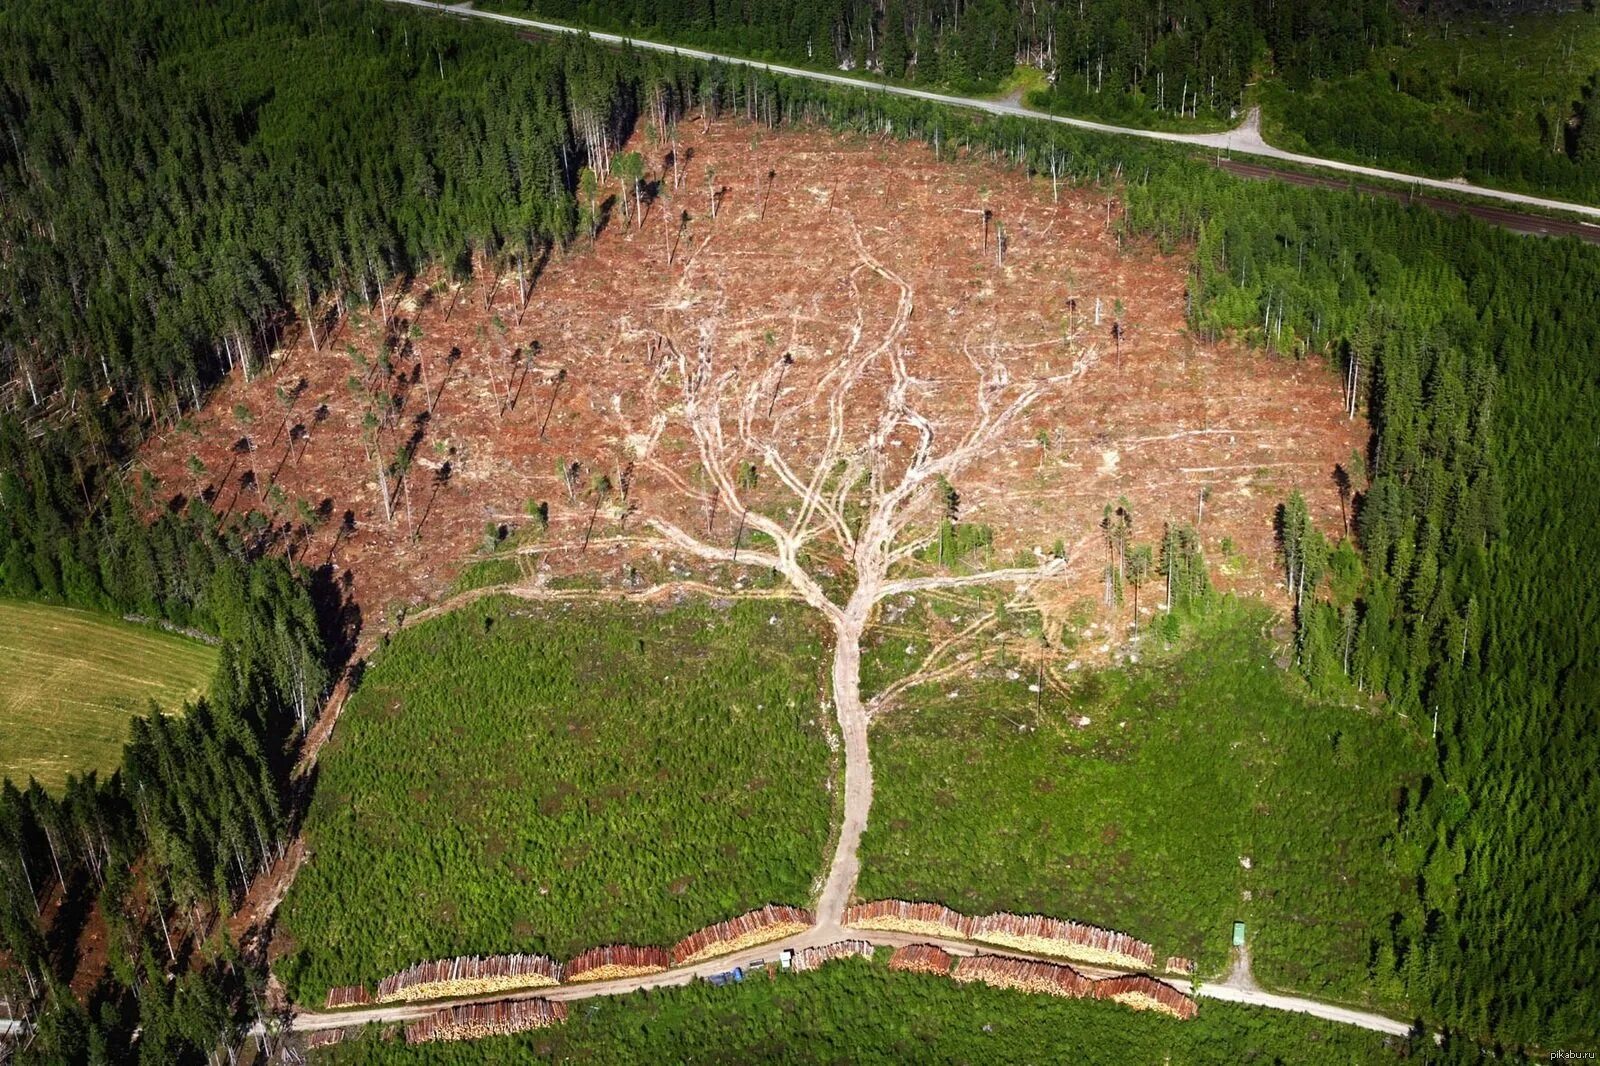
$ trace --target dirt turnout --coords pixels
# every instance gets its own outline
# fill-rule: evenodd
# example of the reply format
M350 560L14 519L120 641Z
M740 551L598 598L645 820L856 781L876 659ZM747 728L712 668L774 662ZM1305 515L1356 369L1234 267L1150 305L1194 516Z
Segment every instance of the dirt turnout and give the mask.
M674 191L661 146L635 139L659 192L637 228L614 199L600 237L544 264L522 312L515 267L450 288L427 277L389 296L393 375L375 369L386 331L378 312L344 319L316 352L302 335L250 383L235 374L188 427L154 438L140 456L170 495L209 491L222 511L263 511L300 559L333 566L361 606L369 630L401 606L437 597L492 529L528 525L527 503L548 503L552 542L577 545L594 519L593 544L528 557L527 572L540 581L577 572L620 586L631 563L660 566L618 543L640 501L711 543L731 546L740 518L706 507L694 443L669 415L683 401L663 365L699 349L771 392L770 409L755 414L758 435L779 442L798 471L823 453L828 419L800 409L847 350L892 336L921 413L939 427L971 410L981 366L1002 366L1016 380L1066 373L1088 349L1097 357L1065 395L1041 397L957 482L963 519L993 526L1000 560L1061 540L1075 551L1069 577L1049 594L1063 601L1095 597L1100 508L1126 495L1135 515L1134 541L1157 540L1165 518L1193 520L1205 488L1203 538L1223 587L1273 596L1271 515L1286 492L1301 487L1325 530L1342 526L1332 473L1367 432L1341 418L1340 379L1320 365L1194 341L1184 333L1185 261L1139 245L1120 250L1106 229L1107 201L1063 186L1055 203L1049 183L977 161L937 162L923 146L819 132L773 132L730 123L682 129L682 186ZM392 518L386 519L362 421L376 392L400 398L395 418L374 431L386 455L414 437L416 461L406 481L391 480ZM886 361L867 370L842 418L853 435L865 431L892 385ZM749 503L781 520L794 498L757 454ZM596 507L592 481L603 473L615 490ZM680 473L677 484L643 459L647 452ZM703 562L677 563L675 577L711 572ZM909 453L914 440L901 429L885 448ZM570 490L559 471L579 464Z

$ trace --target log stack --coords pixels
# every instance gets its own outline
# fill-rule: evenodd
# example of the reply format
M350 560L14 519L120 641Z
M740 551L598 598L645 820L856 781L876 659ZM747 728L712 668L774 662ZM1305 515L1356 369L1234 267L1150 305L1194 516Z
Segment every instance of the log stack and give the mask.
M657 973L669 969L673 961L671 952L662 947L641 947L630 945L611 945L591 949L570 960L564 968L566 983L601 981Z
M813 916L806 910L787 906L769 905L758 910L700 930L683 939L673 948L672 957L675 965L688 964L799 933L813 924Z
M853 906L846 911L845 925L859 928L889 930L989 943L1030 953L1068 958L1093 964L1142 969L1154 966L1154 947L1121 933L1040 915L1021 916L1004 912L978 917L967 916L939 904L886 900Z
M1154 966L1154 950L1151 945L1124 934L1085 924L1039 915L1020 916L1007 913L999 913L972 919L970 938L977 941L1010 947L1030 953L1064 957L1091 964L1146 969Z
M914 903L897 900L880 900L849 907L845 912L844 925L848 927L906 932L957 939L969 939L970 917L935 903Z
M329 989L325 1003L325 1009L333 1010L367 1005L371 1003L371 997L365 985L353 985L351 986L336 986Z
M952 975L956 981L965 983L980 982L993 986L1031 993L1052 995L1067 998L1084 998L1090 996L1093 983L1069 966L990 955L979 955L959 960Z
M827 962L837 959L851 957L862 957L870 959L874 956L874 947L870 942L859 940L846 940L802 949L795 952L790 967L796 972L804 972L817 969Z
M345 1035L343 1027L310 1032L304 1040L304 1049L309 1050L334 1045L340 1043Z
M568 1008L565 1004L534 999L465 1005L441 1010L405 1028L405 1040L409 1044L437 1041L465 1040L507 1035L551 1026L566 1021Z
M1136 1010L1155 1010L1183 1020L1193 1019L1197 1012L1197 1006L1193 1000L1170 986L1145 975L1130 975L1103 979L1093 983L1094 998L1115 1001Z
M561 981L561 965L546 956L520 954L488 957L465 957L421 963L384 979L378 986L377 1002L406 1001L410 1002L556 985Z
M889 969L949 976L952 968L953 956L933 944L913 944L896 948L889 962Z
M1169 956L1166 960L1164 968L1166 972L1179 974L1187 976L1194 973L1194 964L1192 960L1185 957Z

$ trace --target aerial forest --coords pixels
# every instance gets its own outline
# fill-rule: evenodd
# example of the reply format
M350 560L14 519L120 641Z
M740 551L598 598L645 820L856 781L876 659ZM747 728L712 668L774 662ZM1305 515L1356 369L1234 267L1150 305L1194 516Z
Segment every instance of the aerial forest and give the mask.
M332 683L349 624L328 581L273 553L259 522L219 521L204 499L178 501L127 464L140 437L178 424L225 374L257 374L289 331L316 336L350 309L382 301L385 283L433 268L465 275L488 264L533 275L581 233L579 175L604 165L646 110L918 138L949 157L979 157L1106 188L1117 199L1116 237L1191 252L1190 329L1337 366L1373 436L1341 469L1347 528L1316 529L1288 499L1278 535L1295 624L1294 668L1317 695L1363 702L1430 723L1433 771L1396 800L1383 860L1408 890L1403 907L1360 935L1372 982L1419 1019L1467 1040L1539 1048L1595 1042L1600 1011L1600 807L1600 650L1595 425L1600 424L1600 247L1527 237L1352 193L1242 182L1176 150L732 68L603 49L581 40L529 43L501 30L348 0L119 5L21 0L0 13L0 595L138 613L210 633L223 647L213 692L179 720L152 715L136 727L119 774L71 783L59 798L16 781L0 800L0 950L7 998L37 1007L38 1034L25 1060L200 1061L253 1020L261 978L215 928L287 842L293 753ZM1036 25L998 2L929 4L889 2L887 26L855 2L804 17L782 4L730 19L673 5L607 5L607 17L791 60L821 48L895 65L938 55L940 84L984 84L1009 71L1019 38L1051 49L1060 68L1150 90L1145 41L1168 40L1165 89L1229 107L1261 42L1315 70L1343 67L1386 28L1382 5L1239 5L1184 13L1092 3ZM68 990L45 902L57 889L111 918L111 977L83 1003Z
M791 0L753 5L721 4L706 0L627 0L618 4L586 0L501 0L498 9L676 42L718 48L800 66L836 67L960 91L993 92L1021 62L1053 74L1053 103L1094 101L1096 110L1142 107L1176 116L1229 114L1261 57L1271 53L1299 85L1312 78L1360 70L1369 48L1393 38L1397 12L1386 0L1341 0L1325 4L1247 0L1202 3L1030 0L837 0L827 4Z

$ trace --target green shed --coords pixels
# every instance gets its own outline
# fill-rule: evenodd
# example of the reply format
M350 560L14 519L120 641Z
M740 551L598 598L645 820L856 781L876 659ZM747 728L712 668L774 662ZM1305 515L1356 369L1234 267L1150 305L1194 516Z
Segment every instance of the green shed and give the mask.
M1236 921L1233 926L1233 938L1232 942L1234 947L1243 947L1245 943L1245 923L1241 921Z

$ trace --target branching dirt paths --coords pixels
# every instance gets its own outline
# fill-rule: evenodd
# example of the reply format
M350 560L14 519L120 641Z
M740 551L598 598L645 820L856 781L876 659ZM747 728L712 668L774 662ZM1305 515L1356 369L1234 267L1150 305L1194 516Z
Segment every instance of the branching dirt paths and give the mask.
M1059 571L1059 562L961 575L941 573L891 580L890 574L931 541L931 534L912 531L914 518L928 519L935 490L997 447L1013 423L1043 395L1063 392L1096 362L1096 349L1080 350L1064 372L1017 381L1001 357L967 352L975 377L970 406L954 415L947 404L939 425L917 406L927 387L912 376L900 342L915 308L913 286L873 255L853 221L849 230L862 267L893 287L895 305L878 340L864 343L864 311L859 312L844 355L821 375L820 385L785 413L815 411L827 430L807 469L779 446L776 431L761 431L761 411L776 388L771 368L744 379L738 368L724 369L716 356L715 331L702 321L693 355L669 333L658 332L659 341L675 356L681 391L681 416L692 436L710 490L698 491L649 446L643 459L683 492L741 516L739 522L771 540L773 551L747 551L745 562L770 567L831 624L835 637L831 675L834 704L845 755L843 818L836 850L816 908L818 927L825 934L839 928L859 874L858 846L870 812L872 789L867 713L860 692L860 640L879 602L901 593L1002 582L1033 584ZM734 473L744 455L757 455L779 482L798 496L787 523L751 507ZM816 557L812 542L820 542L848 563L855 584L843 606L830 599L817 573L802 560ZM645 520L674 549L705 559L732 558L729 549L702 541L667 517L652 515ZM626 426L629 439L659 440L666 421L657 413L648 427ZM865 396L876 402L852 418ZM850 288L859 292L856 272L851 273Z
M1141 510L1141 540L1185 514L1203 488L1207 544L1236 544L1228 588L1272 596L1270 508L1291 486L1303 486L1326 529L1340 520L1329 473L1366 431L1345 419L1337 378L1318 365L1194 341L1183 333L1182 263L1140 245L1120 250L1105 229L1105 203L970 160L954 166L897 141L708 124L695 139L696 158L730 177L713 219L702 187L664 188L639 225L613 221L594 243L549 265L524 319L514 287L488 281L507 264L483 263L479 279L459 289L421 279L386 300L394 314L342 321L323 351L292 337L270 373L228 382L187 432L152 441L141 458L171 488L207 494L222 513L267 515L273 541L334 578L363 612L359 656L387 632L498 591L535 600L795 599L813 608L832 630L831 695L843 751L843 819L816 905L818 924L789 945L839 939L860 868L856 850L872 809L869 720L915 686L981 662L988 591L1010 590L1009 606L1071 606L1097 590L1100 507L1126 493ZM863 700L861 640L893 597L968 593L975 619L941 638L912 672ZM496 526L528 532L542 502L549 527L516 551L526 580L437 599L460 565ZM962 522L990 525L996 542L976 573L923 560L955 489ZM381 486L361 426L367 396L389 397L396 415L376 433L384 456L409 441L418 459L408 480ZM240 907L240 921L265 928L307 850L298 844ZM336 728L346 689L339 688L304 746L304 771ZM1006 223L1006 258L1000 267L978 222L986 207ZM258 485L319 507L323 520L301 523ZM736 963L737 955L658 979L670 983ZM693 211L675 258L667 223ZM1104 351L1114 315L1125 328L1114 359ZM1057 561L1041 549L1059 537L1072 547ZM782 178L752 195L774 163ZM203 460L204 476L186 473L190 454ZM1224 479L1184 471L1238 470Z
M668 509L639 504L647 534L608 538L617 549L767 569L783 578L785 588L730 590L698 580L663 582L642 590L594 590L507 586L476 590L410 616L415 621L495 592L552 600L598 598L650 600L680 594L798 598L818 611L835 632L830 684L844 752L843 815L836 847L816 905L816 925L797 936L658 975L534 992L526 998L577 999L687 983L701 976L776 956L779 951L851 937L882 944L936 942L957 954L972 954L973 944L847 928L843 922L859 873L858 845L871 812L872 784L868 739L869 709L861 697L861 639L879 603L898 595L994 584L1015 586L1014 603L1071 571L1087 545L1081 538L1069 559L969 573L917 570L916 551L930 543L937 524L940 486L999 449L1013 425L1042 398L1070 405L1078 381L1099 362L1095 347L1075 349L1060 372L1015 376L999 345L963 346L972 373L963 400L952 402L950 384L934 389L914 376L901 340L917 306L912 285L873 254L855 223L849 229L860 263L848 281L859 308L842 354L821 362L817 378L773 421L776 367L731 357L718 338L720 313L706 314L687 290L640 333L658 356L642 391L651 401L632 410L618 398L609 413L621 438L633 442L632 460L671 487ZM439 1008L431 1003L295 1016L294 1026L304 1030L412 1020ZM1390 1019L1224 985L1228 998L1315 1013L1392 1032L1405 1027ZM765 539L758 547L714 543L691 531L687 516L720 510ZM934 649L914 673L874 699L871 711L940 670L940 658L983 627L976 622ZM756 461L790 494L786 506L769 494L750 499ZM893 300L893 312L874 315L862 280L865 273L884 283L875 289ZM785 433L784 422L809 418L821 431ZM869 341L867 322L875 317L883 324ZM1090 975L1105 976L1118 971L1082 967Z

